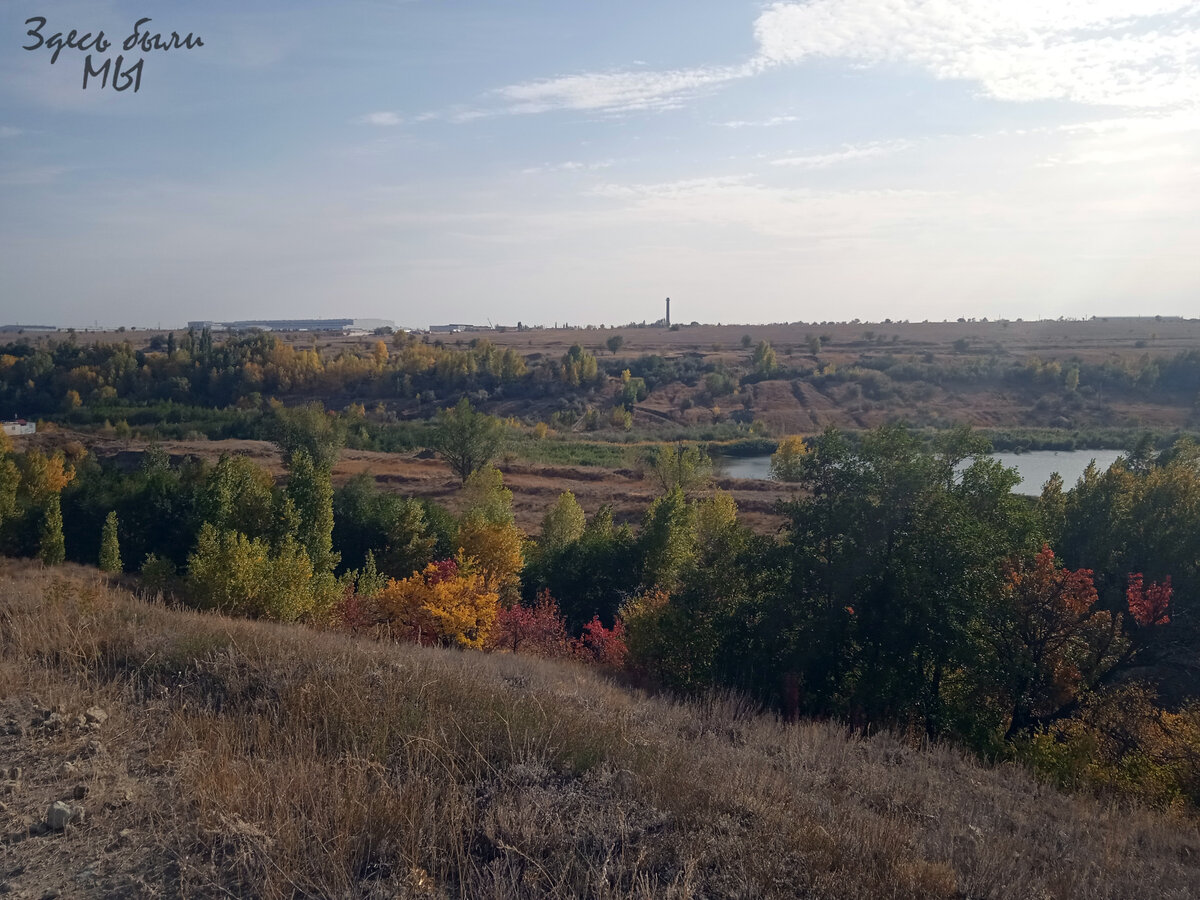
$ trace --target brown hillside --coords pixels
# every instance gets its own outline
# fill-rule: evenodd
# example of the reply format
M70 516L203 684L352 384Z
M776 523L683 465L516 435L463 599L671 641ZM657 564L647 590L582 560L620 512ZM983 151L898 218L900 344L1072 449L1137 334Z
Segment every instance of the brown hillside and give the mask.
M108 587L93 572L6 563L0 582L0 754L5 763L0 810L0 894L16 897L459 897L1170 898L1194 897L1200 884L1200 834L1193 820L1061 794L1012 767L984 768L948 747L914 750L888 735L850 736L832 723L782 724L730 698L678 703L629 691L582 667L514 657L381 645L332 634L171 610ZM46 830L46 813L56 800L65 803L66 830Z

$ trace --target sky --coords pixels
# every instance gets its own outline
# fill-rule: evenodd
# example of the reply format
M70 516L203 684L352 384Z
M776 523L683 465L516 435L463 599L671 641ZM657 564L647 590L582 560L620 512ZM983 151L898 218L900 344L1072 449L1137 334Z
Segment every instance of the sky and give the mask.
M288 0L172 2L161 0L0 0L0 323L172 327L197 319L378 317L416 328L438 323L615 324L658 320L670 295L673 321L738 323L1171 315L1195 316L1200 285L1200 3L1181 0L814 0L766 3L737 0L554 0ZM143 58L139 89L120 92L83 73L121 55L126 67ZM123 51L139 19L142 32L199 36L203 47ZM109 50L64 48L52 63L51 37L104 30Z

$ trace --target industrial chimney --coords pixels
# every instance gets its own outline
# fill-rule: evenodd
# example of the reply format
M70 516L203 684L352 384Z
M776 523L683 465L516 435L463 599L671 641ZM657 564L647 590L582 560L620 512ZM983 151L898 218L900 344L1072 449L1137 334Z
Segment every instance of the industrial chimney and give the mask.
M668 296L666 299L666 314L665 318L666 326L670 327L671 322L670 317L670 299Z

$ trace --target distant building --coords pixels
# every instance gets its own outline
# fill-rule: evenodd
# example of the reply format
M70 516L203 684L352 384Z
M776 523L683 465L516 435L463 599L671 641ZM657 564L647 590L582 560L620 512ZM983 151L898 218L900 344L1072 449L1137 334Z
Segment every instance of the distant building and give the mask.
M9 420L2 423L4 433L11 436L31 434L36 433L36 423L22 419L16 420Z
M245 320L222 322L206 320L188 322L188 328L199 330L206 328L215 331L236 331L257 329L267 331L371 332L379 328L395 328L393 320L364 318L354 319L341 319L252 320Z
M56 326L40 325L7 324L0 326L0 332L33 332L37 333L56 332L59 330Z
M428 332L432 334L445 333L460 333L468 331L475 331L486 330L481 326L472 325L466 324L448 324L444 325L431 325Z

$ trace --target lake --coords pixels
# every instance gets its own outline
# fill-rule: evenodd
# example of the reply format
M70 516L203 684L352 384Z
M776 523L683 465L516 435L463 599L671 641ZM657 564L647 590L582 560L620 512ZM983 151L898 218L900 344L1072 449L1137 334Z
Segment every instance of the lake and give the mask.
M995 453L991 456L1007 467L1015 468L1023 479L1014 489L1015 493L1034 496L1039 495L1044 484L1055 471L1061 475L1066 489L1071 488L1093 459L1103 472L1125 451L1115 450L1077 450L1073 451L1034 451L1022 453ZM735 478L764 479L769 477L770 456L756 456L739 458L726 457L713 459L718 476Z

